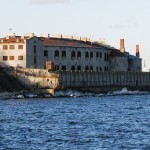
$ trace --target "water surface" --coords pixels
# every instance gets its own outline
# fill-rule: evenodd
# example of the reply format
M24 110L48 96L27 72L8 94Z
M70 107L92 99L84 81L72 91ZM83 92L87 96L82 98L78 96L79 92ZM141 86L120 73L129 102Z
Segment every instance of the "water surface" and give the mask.
M14 100L0 100L0 150L108 150L112 149L117 150L117 149L132 150L142 150L140 149L149 150L150 148L150 95L131 95L129 96L84 97L78 98L36 99Z

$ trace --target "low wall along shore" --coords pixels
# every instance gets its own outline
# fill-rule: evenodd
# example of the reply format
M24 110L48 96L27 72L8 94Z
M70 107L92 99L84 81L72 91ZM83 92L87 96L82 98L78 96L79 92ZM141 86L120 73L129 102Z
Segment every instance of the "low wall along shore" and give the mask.
M92 87L102 88L107 87L108 90L112 88L113 87L127 87L132 88L136 90L137 89L150 90L150 73L148 72L107 72L89 71L62 71L58 73L60 74L59 84L62 86L60 87L69 88L88 88Z

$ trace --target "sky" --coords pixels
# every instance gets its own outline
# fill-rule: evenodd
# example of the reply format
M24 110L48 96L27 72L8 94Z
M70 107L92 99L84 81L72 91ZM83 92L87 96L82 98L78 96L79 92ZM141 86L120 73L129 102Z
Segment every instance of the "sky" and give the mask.
M120 45L120 40L121 38L125 39L125 50L131 54L135 55L135 50L136 44L140 44L140 54L143 61L143 71L149 71L150 67L150 16L150 0L0 0L1 4L0 13L1 22L0 20L0 37L4 37L8 33L10 33L9 29L11 28L13 33L17 35L23 35L26 33L34 33L38 36L42 34L59 34L89 37L95 40L104 40L108 44L119 49Z

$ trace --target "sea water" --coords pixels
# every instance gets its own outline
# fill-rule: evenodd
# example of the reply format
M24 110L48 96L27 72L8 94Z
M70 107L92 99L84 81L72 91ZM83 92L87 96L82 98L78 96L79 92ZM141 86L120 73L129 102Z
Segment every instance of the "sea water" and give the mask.
M90 97L68 98L60 98L38 99L22 99L0 100L0 150L118 150L122 149L125 150L142 150L150 150L150 95L148 94L146 95L135 95L113 96Z

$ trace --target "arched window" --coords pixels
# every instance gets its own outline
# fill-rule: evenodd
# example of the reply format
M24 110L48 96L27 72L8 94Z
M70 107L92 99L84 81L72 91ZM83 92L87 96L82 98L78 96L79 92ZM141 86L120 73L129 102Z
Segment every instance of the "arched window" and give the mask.
M75 51L72 51L71 54L71 58L75 58Z
M74 71L75 70L75 66L71 66L71 70Z
M88 71L89 69L89 67L87 66L85 66L85 70Z
M92 60L93 56L93 52L90 52L90 57Z
M100 52L100 58L102 58L102 52Z
M85 58L89 58L89 52L85 52Z
M54 54L54 57L59 57L59 51L57 49Z
M77 70L81 70L81 66L77 66Z
M66 70L66 66L64 64L62 67L63 72L64 71Z
M77 53L77 58L81 58L81 52L79 50Z
M93 66L90 66L90 70L92 71L93 70Z
M99 56L99 52L96 52L96 58L97 60Z
M62 58L66 58L66 51L62 51Z

